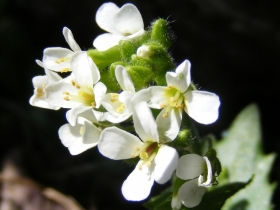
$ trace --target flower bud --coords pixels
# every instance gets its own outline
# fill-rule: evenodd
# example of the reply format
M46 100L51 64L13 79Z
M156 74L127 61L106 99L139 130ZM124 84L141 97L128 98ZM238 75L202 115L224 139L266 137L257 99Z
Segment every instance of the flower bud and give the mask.
M96 49L91 49L87 51L88 54L92 59L100 71L101 70L102 70L108 66L112 63L118 60L120 60L121 56L119 48L119 46L115 46L105 51L99 51Z
M152 39L160 43L166 49L170 47L172 39L171 39L172 37L169 30L167 21L163 19L159 19L155 21L152 26L151 36L151 40Z

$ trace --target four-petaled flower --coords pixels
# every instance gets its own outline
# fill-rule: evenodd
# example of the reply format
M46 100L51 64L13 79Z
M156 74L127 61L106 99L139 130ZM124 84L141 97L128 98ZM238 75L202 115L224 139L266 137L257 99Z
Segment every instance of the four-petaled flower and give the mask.
M100 140L98 146L100 153L109 158L116 160L134 158L139 157L140 159L135 169L127 178L123 184L122 189L122 193L127 200L138 201L142 200L148 197L149 194L154 181L161 184L166 183L171 177L177 165L178 157L177 151L172 147L162 144L157 126L158 126L154 119L152 114L146 102L140 102L135 107L133 114L133 118L135 129L141 140L137 137L123 130L113 127L104 129L100 137Z
M107 114L106 112L106 119L110 122L114 123L118 123L123 121L127 119L132 115L133 111L134 105L141 101L143 101L148 100L149 96L149 93L146 88L136 93L133 83L127 71L123 66L119 65L117 65L115 71L115 75L118 82L123 91L120 94L116 93L109 93L104 96L102 102L101 102L103 106L108 112Z
M63 30L63 34L65 38L66 41L72 50L70 50L66 48L58 47L54 47L46 48L43 53L43 61L44 67L53 71L60 72L62 73L72 71L70 63L73 55L76 52L82 51L81 50L79 46L76 42L71 31L71 30L64 26Z
M100 51L104 51L118 44L120 40L125 39L130 39L142 35L144 32L144 25L142 17L138 9L134 5L129 3L124 5L120 8L113 3L109 2L110 3L104 3L98 10L96 14L96 21L99 26L106 31L110 32L98 36L93 42L93 46Z
M50 71L49 69L45 68L42 62L38 60L36 60L37 64L44 68L46 75L41 76L37 76L33 77L32 81L34 88L34 93L32 97L30 98L29 103L33 106L35 106L43 108L52 109L56 110L60 108L61 107L50 105L45 99L45 89L48 84L54 83L59 81L63 79L55 72Z
M96 116L98 116L92 109L88 109L78 115L75 124L73 124L69 123L62 126L60 128L58 132L63 145L67 147L72 155L76 155L81 153L88 149L89 149L97 145L99 140L100 135L102 131L101 129L97 127L98 125L98 121L99 121Z
M200 203L203 196L206 190L206 188L212 186L212 176L213 176L211 164L209 160L206 156L202 157L198 155L194 154L189 154L181 157L178 162L178 166L176 172L177 177L184 180L188 180L179 188L178 192L174 192L171 205L173 209L180 209L182 204L189 208L196 206Z
M216 121L218 117L218 109L220 105L219 97L216 94L204 91L194 90L190 90L191 86L190 65L190 61L186 60L177 67L175 72L167 72L166 75L167 87L163 86L154 86L149 88L150 90L151 98L149 102L149 106L156 109L163 109L160 113L157 118L161 121L166 121L166 124L170 124L173 130L179 130L181 125L182 117L182 112L183 110L192 118L196 121L203 124L208 124L212 123Z
M45 88L46 96L46 101L50 104L55 106L59 106L65 108L72 108L73 110L68 111L68 117L75 120L77 115L82 112L88 109L95 108L99 108L102 99L106 92L107 88L102 82L98 82L100 78L100 74L98 69L92 60L88 57L86 52L76 52L73 56L71 60L72 74L68 77L58 82L50 84Z

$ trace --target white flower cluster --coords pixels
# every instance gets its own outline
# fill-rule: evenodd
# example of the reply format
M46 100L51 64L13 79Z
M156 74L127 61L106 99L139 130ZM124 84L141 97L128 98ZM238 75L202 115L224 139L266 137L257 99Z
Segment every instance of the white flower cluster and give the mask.
M175 71L169 70L165 76L167 86L158 86L151 84L147 87L137 90L126 68L121 65L117 65L114 72L116 80L122 91L117 93L107 91L109 83L101 82L101 73L97 66L87 52L82 50L76 42L71 31L66 26L63 30L63 34L71 50L59 47L51 47L44 50L42 61L36 60L37 64L44 68L45 76L37 76L33 78L34 94L30 100L30 105L51 109L68 108L66 115L68 122L59 129L59 136L62 142L69 150L72 155L77 155L90 148L97 146L101 154L111 159L117 160L135 158L139 158L138 164L124 182L122 188L122 194L127 200L138 201L145 199L149 196L154 180L161 185L170 180L175 170L178 178L185 180L191 180L184 183L172 200L172 209L181 208L181 204L190 207L198 205L205 191L205 187L211 186L212 180L212 171L211 164L208 158L193 154L184 155L179 160L179 155L176 149L167 144L174 141L179 133L184 111L194 120L203 124L209 124L215 122L218 117L218 109L220 105L219 97L215 94L191 88L190 62L186 60L179 65ZM97 24L103 29L109 32L99 36L94 40L93 45L98 51L105 51L118 44L120 40L129 40L142 35L145 33L143 21L140 13L134 5L126 4L120 8L113 3L105 3L98 10L96 16ZM123 129L119 124L132 118L137 136ZM134 53L143 58L149 53L149 48L142 46ZM161 109L155 120L152 109ZM67 77L60 76L65 72L69 72ZM205 181L205 166L207 175Z

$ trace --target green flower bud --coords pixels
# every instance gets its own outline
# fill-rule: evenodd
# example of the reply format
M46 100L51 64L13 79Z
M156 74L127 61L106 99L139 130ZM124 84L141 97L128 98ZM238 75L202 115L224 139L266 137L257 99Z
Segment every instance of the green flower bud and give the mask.
M127 62L131 60L131 56L136 53L136 48L132 42L125 40L121 40L119 43L120 51L122 59L123 60Z
M190 134L189 130L185 129L180 131L179 132L176 138L176 143L180 145L188 146L189 142L188 141Z
M147 86L147 85L151 80L151 78L153 74L152 70L149 68L141 66L127 66L126 68L128 73L131 78L132 82L133 82L136 89L142 89Z
M100 71L111 65L111 63L116 62L114 61L120 60L121 56L120 49L119 51L119 46L115 46L105 51L99 51L96 49L91 49L87 51L88 54L92 59L96 65L99 69Z
M154 79L154 80L159 82L160 84L164 83L161 81L165 81L165 75L167 71L169 71L174 68L174 65L172 59L168 53L165 49L165 48L158 44L154 43L148 43L144 45L143 45L137 49L137 57L138 57L149 60L152 64L152 69L154 73L155 77ZM155 79L157 77L159 78Z
M160 43L166 49L170 47L172 41L172 37L169 29L167 21L163 19L159 19L155 21L152 26L151 36L151 40L152 39Z

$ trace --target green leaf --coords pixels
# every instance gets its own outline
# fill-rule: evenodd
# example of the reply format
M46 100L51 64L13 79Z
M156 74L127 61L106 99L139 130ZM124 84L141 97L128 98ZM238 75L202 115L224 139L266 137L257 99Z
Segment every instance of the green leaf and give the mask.
M258 108L255 104L251 104L240 113L233 122L229 130L226 132L225 137L214 146L217 152L217 155L221 162L223 170L218 178L220 185L227 183L238 182L243 182L249 179L254 173L255 175L254 180L247 187L236 194L226 202L222 209L225 210L234 210L243 207L247 210L264 210L271 209L271 204L270 204L275 184L269 183L268 176L273 162L275 158L275 154L264 155L261 148L261 129L259 112Z

